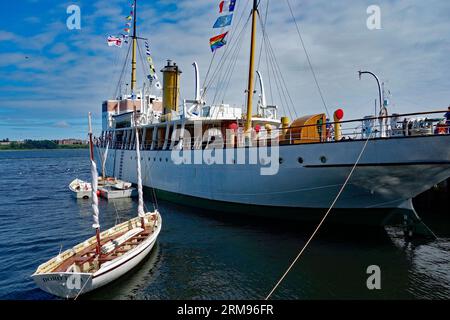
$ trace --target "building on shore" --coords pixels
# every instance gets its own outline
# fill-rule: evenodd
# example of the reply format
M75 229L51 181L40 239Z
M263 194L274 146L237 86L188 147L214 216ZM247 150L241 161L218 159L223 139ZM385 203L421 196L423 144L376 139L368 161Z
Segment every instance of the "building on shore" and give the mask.
M54 142L59 145L84 145L88 142L80 139L63 139L61 140L55 140Z

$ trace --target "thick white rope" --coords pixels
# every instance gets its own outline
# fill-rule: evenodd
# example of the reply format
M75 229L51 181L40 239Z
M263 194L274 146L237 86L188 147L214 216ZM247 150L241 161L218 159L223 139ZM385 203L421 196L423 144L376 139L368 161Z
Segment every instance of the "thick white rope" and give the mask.
M104 174L106 178L106 163L108 155L109 147L109 140L107 143L106 149L102 157L102 170L103 176ZM100 150L100 149L101 148L97 149Z
M91 160L91 166L92 186L92 202L93 216L94 222L93 227L94 229L98 229L100 228L99 219L98 198L97 194L98 186L98 175L97 168L96 164L94 160Z
M321 227L334 207L349 182L363 155L370 139L371 139L372 133L366 141L351 171L348 176L328 210L316 228L313 233L304 246L297 256L286 271L273 288L265 299L265 300L269 300L273 294L277 289L294 266L302 255Z
M137 174L138 194L139 198L138 205L138 214L141 218L145 216L144 208L143 193L142 179L141 170L141 160L139 135L139 131L137 127L136 128L136 147L137 167Z

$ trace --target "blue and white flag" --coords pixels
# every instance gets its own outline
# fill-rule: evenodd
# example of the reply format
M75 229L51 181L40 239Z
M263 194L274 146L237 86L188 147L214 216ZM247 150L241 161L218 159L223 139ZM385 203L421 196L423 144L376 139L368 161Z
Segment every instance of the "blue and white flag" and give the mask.
M223 0L225 1L221 1L219 5L219 12L222 13L230 12L234 12L236 3L236 0Z
M232 24L233 14L229 14L229 15L220 16L216 21L213 27L214 28L221 28L226 27Z

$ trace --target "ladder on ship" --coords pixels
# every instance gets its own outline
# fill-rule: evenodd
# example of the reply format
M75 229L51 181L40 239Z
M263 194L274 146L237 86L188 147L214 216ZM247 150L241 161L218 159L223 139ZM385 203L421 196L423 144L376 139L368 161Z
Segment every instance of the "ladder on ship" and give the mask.
M119 172L117 177L120 179L122 179L123 169L124 153L123 149L121 152L119 166Z

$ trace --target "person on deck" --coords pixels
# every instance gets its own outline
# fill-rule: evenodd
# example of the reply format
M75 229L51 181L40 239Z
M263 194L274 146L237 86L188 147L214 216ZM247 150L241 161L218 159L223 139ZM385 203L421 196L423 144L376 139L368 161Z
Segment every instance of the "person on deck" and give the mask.
M449 105L447 113L444 116L446 120L447 133L450 133L450 107Z
M331 141L332 133L332 126L329 118L327 118L326 121L326 137L327 141Z

